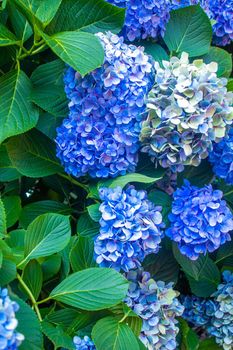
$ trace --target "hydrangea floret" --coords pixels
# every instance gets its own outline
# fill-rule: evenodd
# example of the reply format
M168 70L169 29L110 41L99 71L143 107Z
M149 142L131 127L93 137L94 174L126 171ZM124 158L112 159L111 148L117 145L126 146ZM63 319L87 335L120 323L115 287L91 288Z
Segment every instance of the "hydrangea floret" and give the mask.
M169 168L174 172L183 170L185 165L191 165L198 166L202 160L208 156L208 152L212 150L212 145L213 141L219 142L224 136L232 123L233 115L233 109L231 106L233 99L233 94L227 91L227 78L218 78L216 73L218 68L217 63L206 64L201 60L195 60L190 64L188 53L182 53L181 58L173 57L168 61L163 61L163 69L156 61L155 66L156 72L155 79L155 83L149 94L147 106L148 110L148 117L142 124L141 140L143 145L142 151L148 153L157 166L159 164L165 168Z
M94 344L91 339L87 336L83 336L85 337L83 338L76 336L75 336L73 340L74 344L76 350L96 350L96 348Z
M192 260L196 260L200 254L205 254L208 252L213 252L226 242L231 240L230 232L233 228L233 216L225 201L222 199L223 195L222 191L213 189L211 185L207 185L202 188L200 188L193 186L185 179L184 185L176 190L173 195L173 200L171 213L169 214L170 226L166 231L166 235L172 240L178 243L178 247L181 253Z
M15 314L18 310L19 306L16 302L12 301L8 295L8 289L0 289L0 350L17 350L20 345L24 339L24 336L16 331L18 323Z
M180 300L182 305L185 307L184 312L182 316L186 321L190 323L196 327L203 327L209 324L211 316L216 308L214 301L210 300L206 300L205 298L197 297L193 295L189 295L185 296L181 296Z
M69 102L70 115L57 130L57 155L60 159L67 173L71 174L77 177L88 174L92 177L113 177L126 174L126 172L133 172L138 160L139 136L146 107L145 102L145 97L152 86L153 70L149 57L144 52L144 48L123 44L123 39L109 32L105 34L101 33L97 34L105 50L105 60L103 66L83 77L70 66L65 73L65 89Z
M229 271L223 271L223 283L219 285L217 291L213 295L215 301L216 307L212 316L210 324L207 329L209 334L215 337L217 343L222 346L226 350L232 350L233 346L233 273Z
M227 184L232 185L233 183L233 129L230 129L230 130L227 136L218 143L214 143L213 146L213 151L209 153L209 158L208 158L213 167L213 171L216 175L222 179L224 179Z
M164 223L162 222L161 207L155 206L152 202L148 200L146 191L137 191L133 186L129 186L125 191L121 187L111 188L102 188L99 192L102 203L100 206L101 217L100 222L100 231L95 240L94 248L96 261L101 267L110 267L119 270L127 271L139 267L147 254L158 252L163 234Z
M177 327L178 320L175 318L182 315L184 308L179 302L177 297L179 293L173 290L173 283L166 283L162 281L156 281L152 279L149 273L142 270L137 270L135 271L130 271L126 276L130 283L128 293L125 302L134 312L142 318L143 322L140 338L148 350L160 349L161 350L172 350L177 349L176 337L180 328Z
M122 33L126 40L133 41L138 40L142 40L150 38L156 39L160 36L164 36L166 25L170 19L171 0L130 0L106 0L110 3L123 8L126 8L126 16L124 25Z

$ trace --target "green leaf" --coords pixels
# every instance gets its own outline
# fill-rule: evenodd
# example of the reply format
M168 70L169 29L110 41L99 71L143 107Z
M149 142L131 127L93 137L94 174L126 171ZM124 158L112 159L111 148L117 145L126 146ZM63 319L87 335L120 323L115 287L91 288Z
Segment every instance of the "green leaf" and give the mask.
M65 333L61 326L55 326L52 324L46 321L43 321L42 324L42 329L43 333L47 336L54 345L55 348L64 348L67 350L75 350L75 347L73 343L72 338Z
M187 322L181 318L179 320L180 325L181 339L181 350L183 347L187 350L198 350L199 348L199 339L196 333L190 328L189 327Z
M92 34L83 32L71 32L67 31L67 32L58 33L51 36L41 33L44 40L54 53L66 63L72 67L82 75L85 75L91 71L101 66L104 60L104 51L102 46L98 38Z
M218 249L216 257L216 263L227 266L232 266L233 268L233 241L229 241L231 242L228 242L223 245Z
M34 26L36 24L39 25L41 21L44 25L44 27L49 24L49 23L55 15L59 7L62 0L13 0L13 1L18 8L28 19Z
M55 154L55 144L47 137L45 135L34 129L27 133L10 139L7 144L7 148L8 154L13 165L22 175L30 177L39 177L48 176L54 174L63 170L58 161Z
M85 237L93 238L94 237L99 233L99 227L100 229L99 223L94 222L86 212L85 214L81 215L78 221L77 230L80 236Z
M207 160L202 160L201 165L197 167L193 166L187 166L183 172L178 174L177 183L179 187L183 185L184 179L188 179L192 185L197 185L195 186L201 187L209 183L213 177L214 176L212 170L212 168L210 164Z
M52 140L54 140L56 137L57 133L56 129L62 124L62 118L57 116L56 118L54 115L45 112L41 114L40 115L36 128L37 129L48 137Z
M28 40L31 36L33 33L32 29L29 23L26 19L17 9L12 3L8 2L7 7L9 16L11 23L12 26L17 37L18 38L24 42Z
M166 29L164 40L170 51L176 53L187 52L190 57L194 57L206 54L209 50L212 37L212 27L209 19L206 13L202 9L199 5L195 6L191 6L179 9L171 12L171 16Z
M7 46L14 45L19 43L19 41L14 34L7 29L1 22L0 25L0 46Z
M139 44L142 44L145 48L145 52L153 57L155 61L157 61L160 65L162 68L162 61L169 61L169 56L162 46L159 45L148 41L144 41Z
M51 62L41 65L34 71L31 77L32 85L33 83L32 98L33 102L46 111L52 114L56 117L67 117L69 112L68 107L68 101L66 95L64 91L64 87L63 76L65 67L64 63L60 60L56 60ZM63 122L60 120L60 124Z
M16 278L16 264L11 260L7 258L3 258L2 264L0 270L0 285L1 287L6 285L12 281Z
M11 296L12 300L16 301L19 305L19 310L16 314L16 317L18 321L17 332L19 332L23 334L25 338L20 347L19 346L19 350L42 350L43 348L43 341L40 323L36 315L30 306L25 303L24 301L19 298L15 296Z
M211 339L206 339L200 342L200 346L199 346L198 350L222 350L222 347L218 346L216 343L214 338L209 338Z
M137 182L147 184L151 184L157 181L163 177L163 173L159 172L158 171L158 175L157 175L155 170L155 177L151 177L137 173L133 173L118 177L115 179L107 180L99 182L98 187L98 188L105 187L115 188L115 187L119 186L123 188L129 183L133 182Z
M2 201L0 197L0 238L4 237L4 236L6 233L6 228L7 230L6 223L6 214L3 202Z
M23 279L26 284L32 293L35 299L36 300L37 300L40 294L42 286L43 280L42 268L41 267L39 263L35 260L31 260L26 266L23 272Z
M4 182L11 181L18 179L20 177L20 173L15 169L11 162L7 152L6 147L3 143L0 147L0 182Z
M84 237L80 236L73 246L70 253L70 260L72 268L73 271L76 272L92 267L96 266L96 264L93 258L94 250L94 243L93 239L86 237Z
M99 210L100 205L98 202L97 204L93 204L87 207L88 213L92 220L96 222L100 222L99 221L101 217L101 212Z
M198 259L194 261L181 254L176 244L173 244L173 252L176 259L181 266L187 277L192 291L196 296L203 297L208 297L214 293L217 287L220 282L221 278L220 273L215 263L207 256L201 255Z
M211 47L208 53L202 57L205 63L217 62L218 64L218 70L217 75L220 77L230 77L232 70L232 55L228 53L228 52L221 48L215 47Z
M91 268L79 272L73 273L59 284L50 294L51 298L74 307L91 311L104 309L115 305L121 301L126 295L128 288L128 283L124 277L113 269L101 268Z
M92 333L92 339L96 346L97 350L140 350L139 345L136 337L133 332L128 325L124 323L120 323L119 320L113 317L107 317L98 321L93 328Z
M94 33L110 31L113 33L118 33L121 29L124 23L125 17L125 10L121 8L108 4L105 0L67 0L62 2L62 4L53 20L47 29L48 33L52 34L54 33L66 31L73 31L80 30L89 32Z
M233 79L229 79L228 82L227 87L228 91L233 91Z
M43 280L46 281L50 279L56 275L59 271L61 266L61 256L58 254L54 254L54 255L47 257L44 260L41 264L42 269L43 273Z
M37 258L51 255L64 249L69 242L71 234L71 230L69 221L69 217L58 214L49 213L41 215L34 220L28 227L25 237L25 257L23 261L20 265L26 261Z
M56 213L64 215L70 215L72 211L70 207L69 207L63 203L55 201L49 200L43 200L45 201L40 201L31 203L22 208L19 221L21 226L26 229L30 223L40 215L50 212L51 213Z
M2 199L4 205L6 216L6 220L7 228L8 228L14 225L18 220L20 215L21 209L21 200L19 196L7 196L3 198Z
M0 77L0 103L1 107L0 112L0 121L1 125L0 132L0 143L9 137L15 135L23 133L32 128L36 125L38 118L39 113L35 108L31 102L30 97L32 85L29 79L23 71L16 71L14 70Z
M157 206L162 206L162 212L163 220L168 226L169 222L168 215L171 211L172 202L172 198L166 193L162 191L158 190L154 190L149 193L148 198L151 201Z
M15 256L14 257L14 261L16 264L20 262L23 259L24 255L24 239L26 231L22 229L12 230L8 235L5 241L11 249L11 255Z

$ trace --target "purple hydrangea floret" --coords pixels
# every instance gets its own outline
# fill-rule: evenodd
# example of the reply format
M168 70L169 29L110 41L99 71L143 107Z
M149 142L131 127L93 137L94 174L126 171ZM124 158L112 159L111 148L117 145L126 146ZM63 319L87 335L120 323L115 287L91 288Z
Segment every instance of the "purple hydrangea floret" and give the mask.
M70 115L57 130L57 155L60 159L67 173L77 177L88 174L92 177L104 178L124 175L128 172L133 172L138 160L139 136L146 106L145 105L145 96L152 86L153 70L149 57L144 53L143 48L124 44L123 39L110 33L104 34L99 32L98 37L101 41L105 51L105 60L103 66L84 77L70 67L66 70L64 81L66 94L69 100Z
M24 336L16 331L17 326L18 322L14 314L19 310L19 305L13 301L9 298L7 289L0 289L0 350L17 350L20 345L24 339Z
M183 186L175 191L173 195L172 211L169 215L169 218L171 225L166 231L166 235L172 240L178 243L178 246L181 253L192 260L196 260L200 254L205 254L208 252L213 252L226 242L231 240L230 232L233 228L233 219L231 211L227 206L226 201L222 200L223 195L222 191L213 189L211 185L200 188L193 186L186 180Z
M119 270L127 271L139 267L146 256L151 253L157 253L160 247L161 238L163 237L163 231L164 225L162 221L161 208L156 206L147 199L147 192L135 190L133 186L129 186L125 191L121 187L111 188L102 188L99 192L102 203L99 209L102 215L100 221L100 232L95 241L94 247L96 262L102 267L110 267Z
M84 336L84 338L81 338L77 336L75 336L73 340L74 344L76 350L96 350L96 348L94 344L91 339L87 336Z
M188 322L197 327L202 326L202 327L209 324L210 320L212 314L216 308L214 301L210 300L207 300L203 298L194 296L195 295L190 295L192 296L181 296L180 300L185 309L183 314L182 317Z
M213 146L213 150L209 155L209 160L213 167L213 170L216 175L222 179L224 179L227 184L232 185L233 183L233 129L230 129L230 130L227 136L219 143L214 143Z
M123 8L126 8L126 16L124 25L122 33L126 40L132 41L151 38L155 39L162 35L163 36L165 32L166 24L168 23L170 16L171 0L128 0L124 1L118 0L106 0L110 3Z
M179 293L173 290L173 283L166 284L162 281L156 281L152 279L149 273L142 270L138 270L134 271L130 271L126 276L130 283L128 293L125 302L136 314L142 318L143 322L140 338L148 350L172 350L177 349L176 337L180 328L177 327L178 320L176 318L182 315L184 308L180 303L177 297Z

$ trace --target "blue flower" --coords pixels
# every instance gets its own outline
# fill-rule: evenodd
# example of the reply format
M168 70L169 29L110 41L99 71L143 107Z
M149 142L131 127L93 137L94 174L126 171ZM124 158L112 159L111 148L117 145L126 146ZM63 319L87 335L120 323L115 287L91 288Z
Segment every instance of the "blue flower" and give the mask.
M87 336L83 336L85 337L83 339L77 336L75 336L73 340L76 350L96 350L96 348L94 344L91 339Z
M146 347L150 350L158 349L163 350L172 350L177 349L176 337L180 328L177 327L178 320L175 318L182 315L184 308L177 299L179 293L173 290L173 283L166 284L162 281L156 281L152 279L149 273L142 270L135 271L131 271L125 276L130 282L128 293L125 302L136 314L142 318L143 322L140 338Z
M84 77L69 67L66 71L64 80L66 93L69 100L70 113L68 118L64 120L62 126L57 129L57 155L60 159L67 173L71 174L77 177L88 174L93 177L113 177L134 171L138 160L139 136L146 107L144 99L152 85L153 75L152 65L148 56L143 53L144 48L124 44L123 39L110 33L105 34L99 33L98 36L105 48L105 61L103 66Z
M181 58L173 57L168 61L163 61L163 67L162 69L156 61L155 66L156 72L154 85L148 96L148 101L147 105L148 113L147 119L143 121L140 139L142 143L142 152L148 153L157 167L159 163L162 167L171 169L174 172L183 171L185 165L189 165L198 166L204 158L208 157L208 152L212 150L212 142L219 141L224 137L232 123L233 115L233 109L231 105L233 101L233 94L227 91L227 78L218 78L216 73L218 68L217 63L213 62L206 64L200 60L194 60L191 64L187 53L182 53Z
M217 343L221 345L225 350L233 350L233 273L229 271L224 271L223 276L223 283L219 285L217 291L211 296L214 297L216 307L213 312L212 317L210 323L207 328L207 330L210 335L215 337Z
M195 326L202 326L202 327L209 324L211 316L213 312L216 308L214 301L198 297L191 295L193 296L181 296L180 300L182 305L185 307L184 312L182 316L185 320Z
M120 187L112 188L103 188L99 191L102 202L100 209L102 216L100 220L100 232L95 241L94 251L97 263L102 267L111 267L117 270L122 270L127 271L139 267L147 254L153 253L157 253L160 247L161 238L163 237L163 231L164 225L162 221L161 208L156 206L147 199L147 193L144 191L136 191L132 185L125 190Z
M0 289L0 350L16 350L22 342L24 340L24 336L16 331L17 326L18 322L15 316L15 312L18 312L19 306L17 303L10 300L7 289Z
M233 183L233 129L231 129L228 134L221 142L213 144L213 150L209 155L209 160L213 167L213 170L216 175L221 178L225 180L226 183L232 185Z
M233 228L233 219L232 214L225 201L222 200L223 194L221 190L213 190L212 186L210 185L200 188L195 186L191 186L189 182L185 181L184 185L175 191L173 195L172 211L169 215L169 219L172 225L166 231L166 235L171 239L177 243L181 253L185 255L192 260L196 260L200 254L205 254L208 252L213 252L226 242L232 240L229 233Z

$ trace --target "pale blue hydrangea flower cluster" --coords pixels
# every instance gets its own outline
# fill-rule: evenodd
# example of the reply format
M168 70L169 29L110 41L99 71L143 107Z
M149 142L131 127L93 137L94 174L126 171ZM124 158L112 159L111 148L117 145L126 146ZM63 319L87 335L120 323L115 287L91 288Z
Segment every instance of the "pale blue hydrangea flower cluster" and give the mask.
M233 183L233 129L230 129L230 130L227 136L218 143L214 143L213 146L213 150L209 155L209 160L213 167L213 171L216 175L222 179L224 179L227 184L232 185Z
M182 53L181 58L173 57L168 61L163 61L163 69L155 62L156 73L154 86L149 94L147 108L148 106L148 118L143 122L141 134L141 139L143 146L142 151L148 153L156 165L159 164L165 168L169 168L173 171L183 171L185 165L191 165L198 166L204 158L208 157L208 152L212 150L212 145L213 141L219 142L225 135L229 127L232 123L233 115L233 109L231 105L233 101L233 94L227 91L227 78L218 78L216 73L218 68L217 63L206 64L201 60L195 60L190 64L188 54Z
M84 336L84 338L81 338L77 336L75 336L73 340L76 350L96 350L96 348L94 344L91 339L87 336Z
M233 216L230 210L227 206L226 201L222 200L223 195L222 191L213 189L211 184L201 188L193 186L186 180L183 186L175 191L173 195L173 200L171 213L169 214L170 226L166 231L166 235L172 240L178 243L178 247L181 253L192 260L196 260L200 254L205 254L208 252L213 252L226 242L231 240L230 232L233 230Z
M129 271L140 266L146 255L158 252L163 234L164 223L162 222L161 207L155 206L152 202L148 200L146 191L137 191L133 186L129 186L125 191L121 187L111 188L102 188L99 192L102 203L99 209L102 215L100 221L100 232L95 241L94 247L96 262L102 267L110 267L119 270Z
M126 15L124 27L122 33L126 40L132 41L150 38L157 39L160 35L164 36L166 25L168 23L170 16L169 14L170 12L171 1L169 0L128 0L123 1L121 0L107 0L108 2L120 7L126 8Z
M173 350L177 348L176 336L177 336L179 329L177 325L178 322L176 318L182 315L184 308L177 299L179 293L173 290L173 283L166 284L161 281L156 281L152 279L149 273L142 270L137 270L135 271L130 271L126 276L130 283L128 293L125 302L134 312L142 318L143 322L140 338L148 350Z
M72 68L68 68L65 74L65 89L67 96L70 101L69 105L70 113L68 118L64 120L62 126L57 129L57 155L60 159L67 173L71 174L77 177L88 174L93 177L113 177L134 171L138 159L139 137L143 115L145 111L145 97L152 85L154 73L149 58L144 52L142 48L124 44L123 39L108 32L107 34L99 33L98 37L101 41L105 50L105 61L102 67L83 77Z
M17 312L20 306L15 302L14 302L9 298L7 289L0 289L0 350L17 350L19 346L22 342L24 340L24 336L16 331L17 326L18 322L15 316L15 312Z
M222 346L224 350L233 350L233 273L229 271L223 271L223 282L218 287L216 292L211 297L211 299L198 298L194 296L190 296L182 298L181 301L185 309L182 317L195 326L203 326L209 335L215 337L217 343Z

